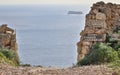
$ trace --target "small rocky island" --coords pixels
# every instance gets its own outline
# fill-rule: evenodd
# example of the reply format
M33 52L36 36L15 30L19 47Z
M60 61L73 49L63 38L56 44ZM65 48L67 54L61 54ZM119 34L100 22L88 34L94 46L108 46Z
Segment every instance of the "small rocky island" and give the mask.
M68 14L83 14L83 12L81 11L68 11Z

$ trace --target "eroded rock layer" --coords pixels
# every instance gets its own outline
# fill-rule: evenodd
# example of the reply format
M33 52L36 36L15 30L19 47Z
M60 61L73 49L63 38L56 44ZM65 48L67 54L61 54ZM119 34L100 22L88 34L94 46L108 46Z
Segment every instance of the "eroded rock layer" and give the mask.
M16 51L17 51L17 47L16 38L16 34L14 30L6 26L8 25L4 24L0 26L0 46L3 47Z
M92 5L90 12L86 15L86 18L85 27L80 34L81 36L80 40L77 44L78 50L78 60L80 60L84 58L86 54L88 54L89 51L93 44L96 44L98 42L106 43L106 37L108 33L112 38L112 39L116 39L118 40L120 39L119 37L120 35L115 33L114 30L119 27L120 27L120 4L105 3L103 2L98 2L94 4L93 3L93 7Z

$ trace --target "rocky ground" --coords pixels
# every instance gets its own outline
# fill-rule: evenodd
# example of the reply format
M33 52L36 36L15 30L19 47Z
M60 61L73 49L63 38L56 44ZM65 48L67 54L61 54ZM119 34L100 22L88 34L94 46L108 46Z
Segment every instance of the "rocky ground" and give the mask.
M96 65L92 66L94 65L88 66L76 67L62 68L47 67L16 67L5 65L1 64L3 65L0 65L0 75L119 75L117 74L116 73L112 71L113 70L109 68L104 65Z

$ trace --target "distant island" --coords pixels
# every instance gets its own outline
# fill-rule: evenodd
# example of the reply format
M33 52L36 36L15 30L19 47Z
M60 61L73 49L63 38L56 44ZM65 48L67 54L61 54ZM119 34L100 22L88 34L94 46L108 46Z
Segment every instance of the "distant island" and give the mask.
M83 14L83 12L81 11L68 11L68 14Z

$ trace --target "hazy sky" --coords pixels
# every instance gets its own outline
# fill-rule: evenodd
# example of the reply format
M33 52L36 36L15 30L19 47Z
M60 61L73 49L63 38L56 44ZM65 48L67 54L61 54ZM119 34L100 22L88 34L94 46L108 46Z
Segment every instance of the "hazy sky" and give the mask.
M84 4L89 5L98 1L103 1L101 0L0 0L0 4L82 4L80 5ZM119 4L120 2L120 0L102 0L105 2L111 2Z

